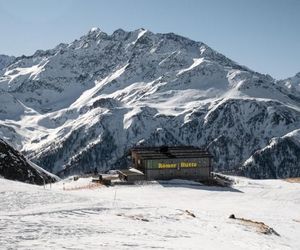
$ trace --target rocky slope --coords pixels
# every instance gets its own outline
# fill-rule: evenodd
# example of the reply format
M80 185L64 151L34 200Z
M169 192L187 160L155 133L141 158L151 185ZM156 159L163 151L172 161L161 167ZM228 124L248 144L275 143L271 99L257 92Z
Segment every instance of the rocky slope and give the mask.
M25 158L21 153L16 150L4 141L0 139L0 176L7 179L19 181L28 183L41 185L49 183L56 182L59 178L39 167Z
M15 57L11 56L3 55L0 54L0 71L4 68L6 67L14 61Z
M30 159L46 169L55 173L59 172L66 175L87 171L96 167L104 169L127 166L128 162L126 155L129 148L134 145L187 144L197 146L207 146L215 158L215 169L222 171L236 171L242 167L249 158L268 146L270 140L275 137L282 137L300 127L300 92L295 91L282 81L277 81L267 75L260 74L236 63L202 43L170 33L166 34L155 34L144 29L128 32L120 29L109 35L94 27L85 35L69 44L61 44L51 50L36 52L33 56L16 58L13 63L3 69L0 78L0 136L8 140L27 155ZM280 177L282 172L292 176L297 175L297 171L288 171L292 166L284 161L279 167L274 168L275 174L264 174L263 165L257 161L256 176L262 178Z
M256 152L244 163L240 173L244 175L248 176L252 178L280 178L294 176L300 176L300 130L298 129L282 137L277 138L273 138L267 146L260 150Z
M294 91L300 92L300 72L298 73L294 76L283 80L278 81L278 83L284 86L294 92L296 92Z

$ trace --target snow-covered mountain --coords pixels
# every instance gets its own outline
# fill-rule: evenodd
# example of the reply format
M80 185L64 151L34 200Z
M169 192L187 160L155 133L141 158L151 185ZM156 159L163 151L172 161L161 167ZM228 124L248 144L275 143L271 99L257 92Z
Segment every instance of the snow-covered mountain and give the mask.
M35 164L26 159L23 155L7 143L0 138L0 177L3 177L7 179L25 182L28 183L41 185L54 182L59 180L58 177L50 173L39 167Z
M127 32L120 29L109 35L94 27L85 35L69 44L61 44L51 50L37 52L32 56L16 58L12 63L3 69L0 78L0 136L8 140L24 153L33 161L48 170L55 173L60 172L66 175L90 170L95 167L106 169L117 167L124 167L128 164L127 153L129 148L134 145L188 144L198 146L207 146L214 156L216 170L229 171L241 171L252 156L257 155L267 146L272 138L282 137L300 128L300 92L294 90L281 81L276 81L272 77L255 72L234 62L206 45L172 33L164 34L156 34L144 29ZM264 167L262 162L256 160L257 177L283 177L299 175L300 163L290 164L288 154L276 159L281 163L266 175L258 170ZM291 153L291 157L299 149L298 143L295 150ZM295 170L290 171L291 165Z

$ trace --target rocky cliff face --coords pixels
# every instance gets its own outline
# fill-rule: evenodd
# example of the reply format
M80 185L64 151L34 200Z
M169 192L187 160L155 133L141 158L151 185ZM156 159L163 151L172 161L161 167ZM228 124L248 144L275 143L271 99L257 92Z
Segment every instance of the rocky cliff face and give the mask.
M3 69L0 78L0 136L8 140L21 150L32 160L49 171L70 174L87 171L95 167L106 169L126 166L128 162L126 156L129 148L134 145L177 145L182 144L207 147L214 156L215 170L237 171L247 163L249 158L268 146L270 140L275 137L283 137L300 127L300 92L291 87L284 81L277 81L267 75L260 74L236 63L202 43L170 33L166 34L156 34L143 29L130 32L119 30L109 35L98 29L92 29L89 33L69 44L61 44L52 50L38 51L33 56L16 58L13 63ZM297 175L298 171L289 171L291 164L286 164L284 160L278 168L292 176ZM256 160L256 177L267 177L258 170L264 166Z
M19 152L12 147L4 141L0 139L0 176L8 179L13 180L20 181L33 184L41 185L49 183L56 182L59 178L49 173L28 160Z
M248 176L252 178L286 178L292 176L300 176L300 130L296 130L282 137L277 138L273 138L266 147L256 152L244 163L240 173L244 175Z

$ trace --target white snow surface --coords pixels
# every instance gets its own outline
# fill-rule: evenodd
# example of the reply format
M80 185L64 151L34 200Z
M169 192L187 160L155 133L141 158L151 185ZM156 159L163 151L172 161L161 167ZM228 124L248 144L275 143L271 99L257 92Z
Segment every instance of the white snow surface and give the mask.
M258 249L270 249L275 250L300 249L300 200L299 183L290 183L283 180L252 180L235 176L235 183L232 188L226 188L206 186L194 182L170 181L145 183L141 185L89 188L91 189L79 189L91 184L91 179L64 180L46 188L0 179L0 249L155 249ZM231 213L238 217L263 222L274 229L280 236L274 234L266 235L257 231L255 227L228 218Z
M202 58L194 58L193 60L193 64L189 67L185 69L179 71L177 75L179 75L185 72L189 71L202 63L204 59Z

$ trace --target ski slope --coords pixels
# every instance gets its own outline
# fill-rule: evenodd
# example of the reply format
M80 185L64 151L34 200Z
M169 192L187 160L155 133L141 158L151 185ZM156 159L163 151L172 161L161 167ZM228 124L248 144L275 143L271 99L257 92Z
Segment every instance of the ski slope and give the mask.
M77 181L65 180L45 188L32 185L0 179L0 249L7 249L231 249L296 249L300 249L300 184L287 182L282 180L252 180L244 178L235 178L235 185L231 188L204 186L194 182L176 180L165 182L153 182L142 185L84 188L91 184L90 179L81 179ZM256 221L263 222L274 229L281 236L262 234L256 226L227 218L231 215Z

